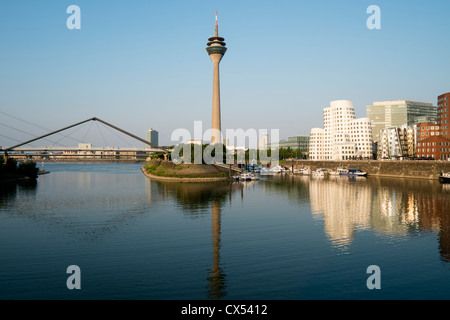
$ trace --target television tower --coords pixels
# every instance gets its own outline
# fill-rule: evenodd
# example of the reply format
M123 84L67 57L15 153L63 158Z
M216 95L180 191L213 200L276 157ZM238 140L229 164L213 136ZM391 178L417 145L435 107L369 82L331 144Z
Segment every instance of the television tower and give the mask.
M220 100L220 90L219 69L219 65L222 58L227 50L226 45L223 38L218 36L217 10L216 13L215 36L208 39L206 51L207 51L213 63L214 68L213 77L213 92L212 115L212 125L211 144L222 143L221 138L221 123Z

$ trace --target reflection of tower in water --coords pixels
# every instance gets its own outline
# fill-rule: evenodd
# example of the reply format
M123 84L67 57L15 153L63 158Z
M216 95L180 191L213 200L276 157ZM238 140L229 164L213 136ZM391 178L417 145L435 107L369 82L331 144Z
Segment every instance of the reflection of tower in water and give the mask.
M212 254L213 258L213 263L211 269L209 273L208 282L209 286L208 293L208 298L213 299L218 299L222 298L226 295L225 288L226 288L225 281L225 275L222 270L220 266L220 259L221 237L221 210L220 203L213 200L211 208L212 227L213 245L213 250Z
M242 190L242 184L237 184L225 182L220 182L212 184L210 182L202 183L177 183L152 181L153 189L148 193L152 194L152 200L155 199L154 191L158 190L164 196L160 197L165 200L172 197L176 200L176 205L181 207L187 216L196 217L202 215L206 216L211 214L212 253L211 251L212 260L212 264L207 276L208 299L221 299L227 295L226 288L226 276L221 266L220 256L221 244L221 208L227 200L231 203L232 199L232 194L238 190Z

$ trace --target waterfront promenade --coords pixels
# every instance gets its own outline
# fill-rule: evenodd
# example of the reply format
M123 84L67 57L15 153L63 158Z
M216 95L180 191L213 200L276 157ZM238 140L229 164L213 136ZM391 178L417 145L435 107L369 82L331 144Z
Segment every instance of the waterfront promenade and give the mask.
M369 175L376 176L394 177L403 178L434 179L438 179L439 175L442 171L450 171L450 161L423 161L405 160L401 161L391 160L358 160L336 161L323 161L301 160L287 160L284 166L298 168L307 167L313 170L320 168L335 170L340 167L360 169L369 173Z

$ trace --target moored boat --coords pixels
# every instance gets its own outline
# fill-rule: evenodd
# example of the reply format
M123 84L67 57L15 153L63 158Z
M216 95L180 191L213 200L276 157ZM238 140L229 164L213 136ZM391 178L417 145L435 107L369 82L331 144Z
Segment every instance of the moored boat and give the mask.
M259 180L259 177L255 174L249 172L245 172L245 173L240 174L238 179L240 180L238 181L244 181Z
M281 166L274 166L276 167L268 168L263 167L260 172L263 175L270 175L277 174L283 172L283 170Z
M315 171L313 171L313 175L320 176L328 176L329 174L328 170L321 168L320 168Z
M298 169L294 169L294 172L293 173L297 175L311 175L311 170L310 170L307 168L300 168Z
M369 174L368 173L360 170L361 169L348 169L346 174L345 172L344 175L352 176L356 176L365 177Z
M442 171L439 177L439 182L444 183L450 183L450 172L446 172Z

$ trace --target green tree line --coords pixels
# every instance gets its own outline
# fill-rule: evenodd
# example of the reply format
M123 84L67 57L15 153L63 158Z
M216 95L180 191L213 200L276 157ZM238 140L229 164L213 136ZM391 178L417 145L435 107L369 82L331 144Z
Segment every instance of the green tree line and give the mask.
M0 179L10 179L27 177L30 178L36 178L39 170L36 166L36 163L32 161L26 161L18 163L15 159L10 158L9 157L5 163L4 156L0 156Z
M305 158L305 156L300 149L293 149L289 147L285 148L283 147L273 151L278 151L279 160L294 158ZM272 150L270 149L262 151L261 150L247 149L244 154L245 161L255 160L259 161L261 160L260 153L262 152L267 153L267 157L272 157ZM205 148L209 146L208 144L203 144L200 149L198 145L190 144L191 152L191 163L194 163L195 156L199 156L200 151L203 155ZM226 163L227 156L230 156L230 154L222 143L223 157L223 163ZM163 159L165 154L161 153L156 153L150 156L151 159ZM243 157L237 153L233 155L235 162ZM183 156L183 149L180 150L180 156ZM214 151L210 154L214 157L215 156ZM171 153L169 156L169 160L172 160ZM182 148L183 144L178 147ZM254 158L256 154L256 160ZM205 163L203 157L203 163Z

